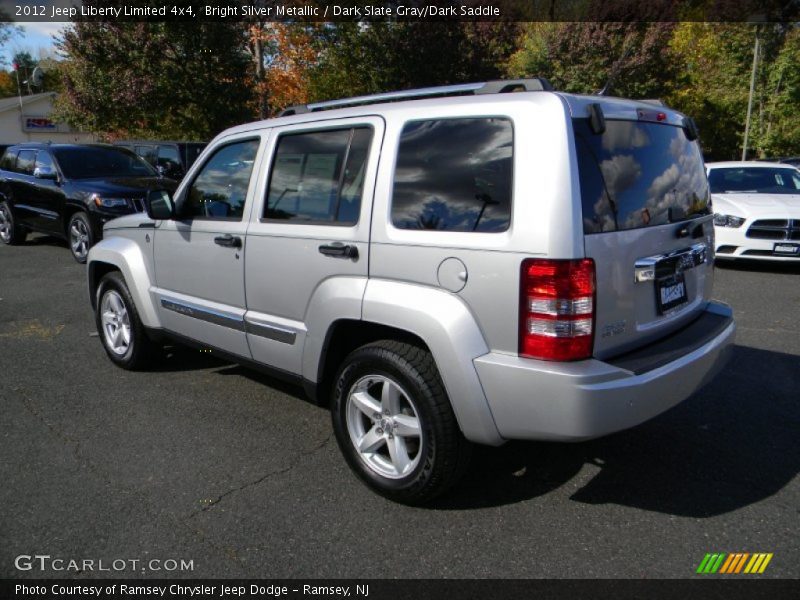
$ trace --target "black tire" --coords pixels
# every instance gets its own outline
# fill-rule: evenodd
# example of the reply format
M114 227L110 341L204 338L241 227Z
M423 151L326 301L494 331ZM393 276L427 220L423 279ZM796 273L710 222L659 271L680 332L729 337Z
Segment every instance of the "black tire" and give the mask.
M23 243L27 236L27 230L17 224L11 208L7 201L2 201L0 204L0 241L8 245L17 245Z
M96 298L95 320L101 343L112 362L126 370L141 370L148 366L154 353L158 351L158 347L149 339L121 272L115 271L107 274L103 277L98 287ZM104 320L104 312L113 312L121 303L128 318L117 318L117 327ZM123 327L118 345L113 334L119 327ZM128 345L124 344L124 326L127 321Z
M95 244L97 237L87 214L82 211L78 211L71 216L66 229L67 240L73 257L78 263L84 264L87 258L89 249Z
M336 377L332 397L332 422L337 441L350 467L370 487L380 494L394 501L411 505L423 504L442 494L458 481L468 466L472 446L461 433L434 360L428 351L409 344L391 340L383 340L360 347L347 356ZM397 420L384 414L384 388L387 384L397 398ZM357 448L357 439L367 447L367 433L371 442L382 435L384 442L375 441L374 451L362 452ZM381 412L368 415L363 406L371 406L381 396ZM407 470L396 468L405 461L394 459L402 451L409 460ZM408 424L414 424L415 416L419 435L408 434ZM362 398L357 402L352 399L357 395ZM396 447L402 441L403 450Z

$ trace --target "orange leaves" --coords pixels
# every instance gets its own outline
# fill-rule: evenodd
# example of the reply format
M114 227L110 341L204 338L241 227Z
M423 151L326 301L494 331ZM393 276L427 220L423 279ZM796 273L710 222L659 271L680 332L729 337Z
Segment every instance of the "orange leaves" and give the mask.
M261 103L267 107L269 114L273 114L288 106L308 102L308 71L315 64L317 55L313 45L313 40L307 25L284 23L269 23L262 26L256 25L250 28L251 39L260 41L263 49L262 61L264 70L262 80L255 80L255 91Z

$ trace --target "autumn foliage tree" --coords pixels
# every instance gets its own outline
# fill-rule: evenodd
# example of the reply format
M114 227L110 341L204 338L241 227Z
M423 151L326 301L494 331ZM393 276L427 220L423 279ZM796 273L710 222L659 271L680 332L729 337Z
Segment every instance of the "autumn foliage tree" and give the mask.
M260 37L262 43L263 77L254 83L254 91L261 116L269 117L289 106L308 102L309 72L316 62L317 54L314 46L313 27L302 24L275 22L251 29L251 35Z
M391 21L321 23L249 21L116 23L75 23L60 42L64 90L58 102L59 117L77 128L114 137L155 137L208 138L227 126L274 115L289 105L388 91L508 77L545 76L559 89L569 92L606 94L635 98L659 98L697 119L707 159L730 159L741 155L755 35L760 41L749 148L751 157L800 154L800 126L796 114L800 99L800 27L793 21L760 24L633 20L634 0L610 0L594 4L598 20L542 23ZM657 0L646 5L656 12L676 7L671 0ZM564 10L548 0L541 7ZM736 4L734 0L717 0L726 6Z

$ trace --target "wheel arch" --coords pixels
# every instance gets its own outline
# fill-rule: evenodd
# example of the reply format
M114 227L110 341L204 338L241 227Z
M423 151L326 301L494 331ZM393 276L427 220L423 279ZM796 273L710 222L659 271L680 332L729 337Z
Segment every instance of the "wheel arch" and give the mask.
M91 227L92 221L89 217L87 207L74 203L66 202L63 209L62 224L62 231L68 238L68 227L71 219L75 213L80 212L86 213L88 219Z
M304 373L306 379L310 381L318 399L328 398L335 374L347 354L355 348L380 339L392 339L406 342L425 349L431 353L437 366L461 430L470 441L499 446L504 441L499 434L472 361L489 351L479 327L465 303L455 295L441 289L392 281L370 279L364 292L361 318L339 319L332 322L326 331L315 362L316 371ZM304 356L305 366L309 366L309 356Z
M151 282L145 259L138 245L134 241L119 237L113 237L102 241L91 248L87 262L87 283L92 307L96 310L96 296L98 287L104 275L113 271L119 271L125 280L143 325L151 329L160 329L161 325L153 299L150 293Z
M346 356L356 349L364 345L386 339L401 341L431 351L422 338L408 331L378 323L355 319L339 319L330 324L325 336L317 368L316 382L312 384L314 388L314 397L319 403L324 405L328 403L336 372Z
M93 309L97 309L97 291L103 277L108 273L121 270L117 265L110 263L97 260L87 265L87 272L90 301Z

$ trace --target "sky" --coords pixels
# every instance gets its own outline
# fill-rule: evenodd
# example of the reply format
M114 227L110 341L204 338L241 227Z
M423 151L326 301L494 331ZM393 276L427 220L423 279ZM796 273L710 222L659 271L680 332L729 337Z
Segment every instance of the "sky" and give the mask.
M0 53L5 62L4 68L11 69L11 57L16 53L20 51L29 51L34 58L38 58L40 48L45 49L54 50L52 36L58 32L69 23L59 22L52 23L42 22L27 22L23 23L17 23L24 29L21 33L14 35L3 47Z

